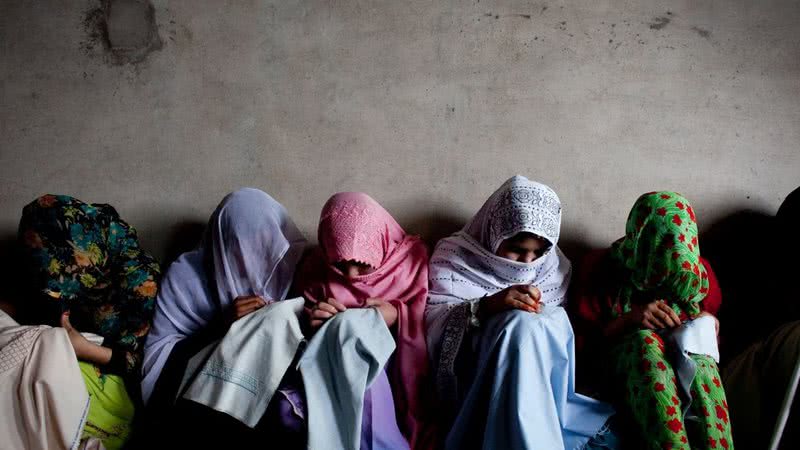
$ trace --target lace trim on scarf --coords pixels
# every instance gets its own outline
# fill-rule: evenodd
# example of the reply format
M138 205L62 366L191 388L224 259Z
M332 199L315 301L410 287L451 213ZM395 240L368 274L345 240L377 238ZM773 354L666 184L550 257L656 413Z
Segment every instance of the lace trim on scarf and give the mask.
M454 419L459 400L459 389L456 371L456 361L469 325L469 302L464 302L453 307L448 311L443 334L440 354L436 374L436 385L439 398L442 403L442 409L448 423Z

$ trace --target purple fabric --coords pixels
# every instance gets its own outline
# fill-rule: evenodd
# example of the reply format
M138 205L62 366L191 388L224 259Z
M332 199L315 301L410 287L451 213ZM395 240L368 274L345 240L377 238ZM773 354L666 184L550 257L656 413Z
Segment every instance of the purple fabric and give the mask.
M393 396L385 370L378 375L373 384L365 394L364 407L362 419L361 450L407 450L409 447L397 424ZM292 433L301 433L305 429L306 413L302 385L289 385L279 389L278 405L280 426L286 431Z
M205 329L229 309L236 297L244 295L257 295L266 300L284 300L292 281L296 265L300 259L306 242L283 206L263 191L244 187L225 197L210 218L203 243L195 250L182 254L169 268L160 284L152 326L145 342L143 368L142 391L143 401L147 403L174 346L179 342Z

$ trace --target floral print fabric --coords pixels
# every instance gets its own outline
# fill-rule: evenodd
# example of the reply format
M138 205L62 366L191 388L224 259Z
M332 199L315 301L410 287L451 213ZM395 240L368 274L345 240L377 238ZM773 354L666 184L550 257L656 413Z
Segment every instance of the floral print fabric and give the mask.
M685 419L682 413L682 406L674 370L665 353L664 342L658 334L650 330L641 330L630 335L612 351L612 361L623 399L630 409L647 449L734 449L727 402L717 365L712 358L704 355L690 355L698 367L691 387L692 401Z
M156 260L141 249L134 229L122 220L112 206L104 204L89 204L65 195L45 195L25 206L19 228L19 238L25 250L26 260L39 298L44 299L45 307L40 312L42 321L55 325L61 312L69 311L71 324L80 332L91 332L105 337L104 345L112 349L112 361L102 370L112 373L138 376L144 342L153 314L160 268Z
M632 302L638 294L644 293L652 299L663 299L684 319L698 315L700 311L699 304L708 292L708 276L700 260L698 233L695 214L689 202L678 193L663 191L644 194L635 203L629 215L626 225L626 235L612 245L611 256L629 273L629 282L621 286L617 305L612 313L620 315L630 311Z
M703 355L690 354L697 367L690 388L692 401L688 409L682 407L675 370L661 337L652 330L638 330L625 335L611 351L612 367L622 401L638 426L640 436L648 449L733 449L727 403L718 368L713 359ZM610 317L618 317L630 311L633 302L650 302L662 298L684 320L698 316L703 308L701 304L709 292L709 276L700 257L696 217L690 203L678 193L663 191L644 194L635 203L628 217L625 236L612 246L610 256L621 268L620 288L616 299L611 305Z

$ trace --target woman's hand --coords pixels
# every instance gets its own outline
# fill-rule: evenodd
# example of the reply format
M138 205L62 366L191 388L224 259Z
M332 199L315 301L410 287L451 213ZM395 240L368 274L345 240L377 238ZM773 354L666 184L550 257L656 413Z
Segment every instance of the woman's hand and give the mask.
M241 296L236 298L233 303L234 308L232 321L238 320L245 316L254 312L273 302L270 300L265 300L259 296L252 295L250 296Z
M480 301L479 314L488 318L498 313L514 309L535 313L541 312L541 294L538 288L531 285L515 285L509 287L490 296L485 297Z
M325 301L317 302L311 310L310 317L310 324L312 329L317 329L326 321L340 312L344 312L347 308L337 300L332 298L330 298Z
M94 344L87 339L78 331L72 326L69 320L70 312L64 312L61 317L61 325L67 333L78 360L86 361L102 365L108 364L111 359L112 351L108 348Z
M376 298L371 298L366 301L366 306L376 308L381 314L388 327L390 328L397 322L398 316L398 311L396 307L389 302L382 299Z
M715 327L716 335L719 336L719 331L720 323L718 318L709 312L705 311L702 311L697 317L709 316L713 318L715 322Z
M640 328L644 328L652 330L666 328L674 328L681 325L681 321L679 317L671 307L663 300L657 300L646 304L634 304L626 315L627 320L633 325Z

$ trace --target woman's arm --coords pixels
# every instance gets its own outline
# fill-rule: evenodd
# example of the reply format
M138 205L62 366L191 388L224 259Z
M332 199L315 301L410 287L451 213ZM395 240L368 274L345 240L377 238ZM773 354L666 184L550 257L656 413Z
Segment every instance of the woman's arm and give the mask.
M106 365L111 361L113 352L110 348L92 343L77 331L71 324L69 320L69 313L64 313L61 318L61 326L66 330L71 343L75 352L76 356L79 360L93 363L102 366Z
M366 306L376 308L381 314L388 328L391 329L397 322L399 314L397 307L390 302L377 298L371 298L366 301Z

